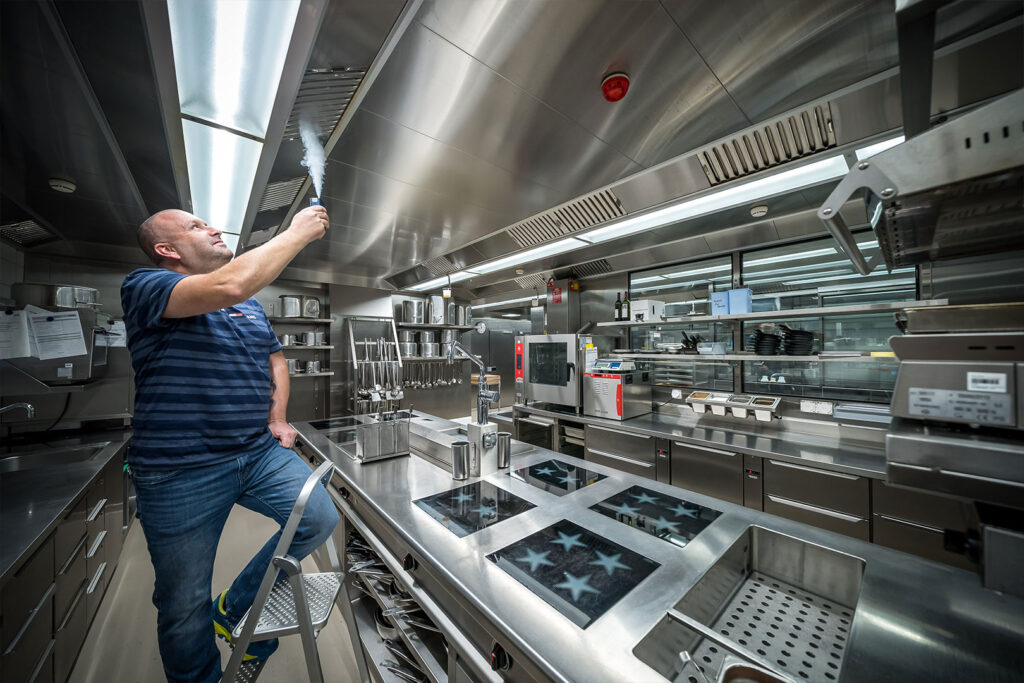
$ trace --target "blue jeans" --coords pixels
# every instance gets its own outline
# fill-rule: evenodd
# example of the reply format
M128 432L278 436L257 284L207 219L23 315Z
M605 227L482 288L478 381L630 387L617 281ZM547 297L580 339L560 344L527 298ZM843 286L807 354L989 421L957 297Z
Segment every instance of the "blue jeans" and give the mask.
M283 527L302 486L312 471L295 453L276 444L269 452L243 456L224 463L202 467L163 471L142 471L131 474L137 491L138 511L155 572L154 604L158 610L159 648L168 682L217 682L221 675L220 656L215 640L211 611L211 583L215 555L227 517L236 503L273 519ZM300 560L324 543L338 522L338 514L325 488L316 486L287 553ZM229 621L236 624L252 604L279 539L280 529L256 554L231 585L226 600Z

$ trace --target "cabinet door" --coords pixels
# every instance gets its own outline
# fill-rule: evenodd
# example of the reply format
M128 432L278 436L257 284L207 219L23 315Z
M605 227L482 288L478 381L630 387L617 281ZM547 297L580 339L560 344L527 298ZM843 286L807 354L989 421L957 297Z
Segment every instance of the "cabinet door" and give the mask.
M585 428L585 459L593 462L639 476L657 480L657 472L655 446L655 439L651 436L628 433L613 429L588 424Z
M827 509L765 493L764 498L764 511L776 515L831 531L833 531L866 541L870 541L870 523L869 519Z
M672 485L740 505L743 505L743 457L736 453L678 442L673 442L671 449L672 468Z

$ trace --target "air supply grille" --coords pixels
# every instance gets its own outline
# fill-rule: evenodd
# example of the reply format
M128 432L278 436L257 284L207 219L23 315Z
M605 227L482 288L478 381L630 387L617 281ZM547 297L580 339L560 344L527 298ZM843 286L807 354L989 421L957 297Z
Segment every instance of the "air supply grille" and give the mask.
M801 158L837 146L830 106L824 103L757 127L698 153L698 158L707 177L712 186L749 175L794 159Z
M306 119L315 124L321 137L328 137L337 125L366 73L365 68L346 68L320 69L307 71L300 86L292 112L284 131L284 138L295 139L299 137L299 119Z
M610 190L602 190L585 196L531 217L509 227L506 231L520 247L530 247L601 224L627 214L618 199Z
M285 206L290 206L295 199L305 179L305 176L296 178L274 182L268 184L261 200L258 210L259 212L278 209Z
M439 256L423 262L422 265L427 268L432 276L437 276L446 275L454 272L458 269L444 256Z
M541 274L534 274L515 278L514 280L519 287L526 289L531 288L542 289L546 287L548 277Z
M58 239L58 236L32 219L0 226L0 238L22 247L30 247Z
M596 260L572 266L571 269L577 278L587 278L612 272L613 268L611 264L606 259L598 259Z

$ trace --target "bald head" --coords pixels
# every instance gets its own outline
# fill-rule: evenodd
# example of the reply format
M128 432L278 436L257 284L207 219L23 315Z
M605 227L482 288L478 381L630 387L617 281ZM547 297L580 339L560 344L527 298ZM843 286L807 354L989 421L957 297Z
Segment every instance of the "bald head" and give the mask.
M140 247L151 261L156 265L161 265L164 259L155 249L156 244L168 241L173 238L175 232L179 231L190 214L178 209L168 209L155 213L140 225L137 236Z

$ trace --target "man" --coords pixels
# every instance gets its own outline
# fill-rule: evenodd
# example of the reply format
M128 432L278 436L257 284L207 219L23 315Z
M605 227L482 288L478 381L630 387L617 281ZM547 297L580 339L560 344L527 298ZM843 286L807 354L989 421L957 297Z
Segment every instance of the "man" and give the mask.
M213 632L231 642L230 631L251 606L280 534L280 530L260 549L228 589L211 601L212 571L220 534L235 502L271 518L283 526L310 470L290 448L297 434L286 422L289 381L286 360L261 306L251 296L273 281L304 246L324 236L328 221L325 209L316 205L298 213L286 231L234 260L218 229L181 210L166 210L149 217L138 230L139 245L157 267L132 271L121 286L121 298L137 386L129 464L137 491L138 511L156 575L153 599L158 611L159 646L167 681L215 682L222 674ZM300 560L323 543L339 519L326 490L316 487L288 553ZM245 658L267 658L277 647L276 639L251 644Z

